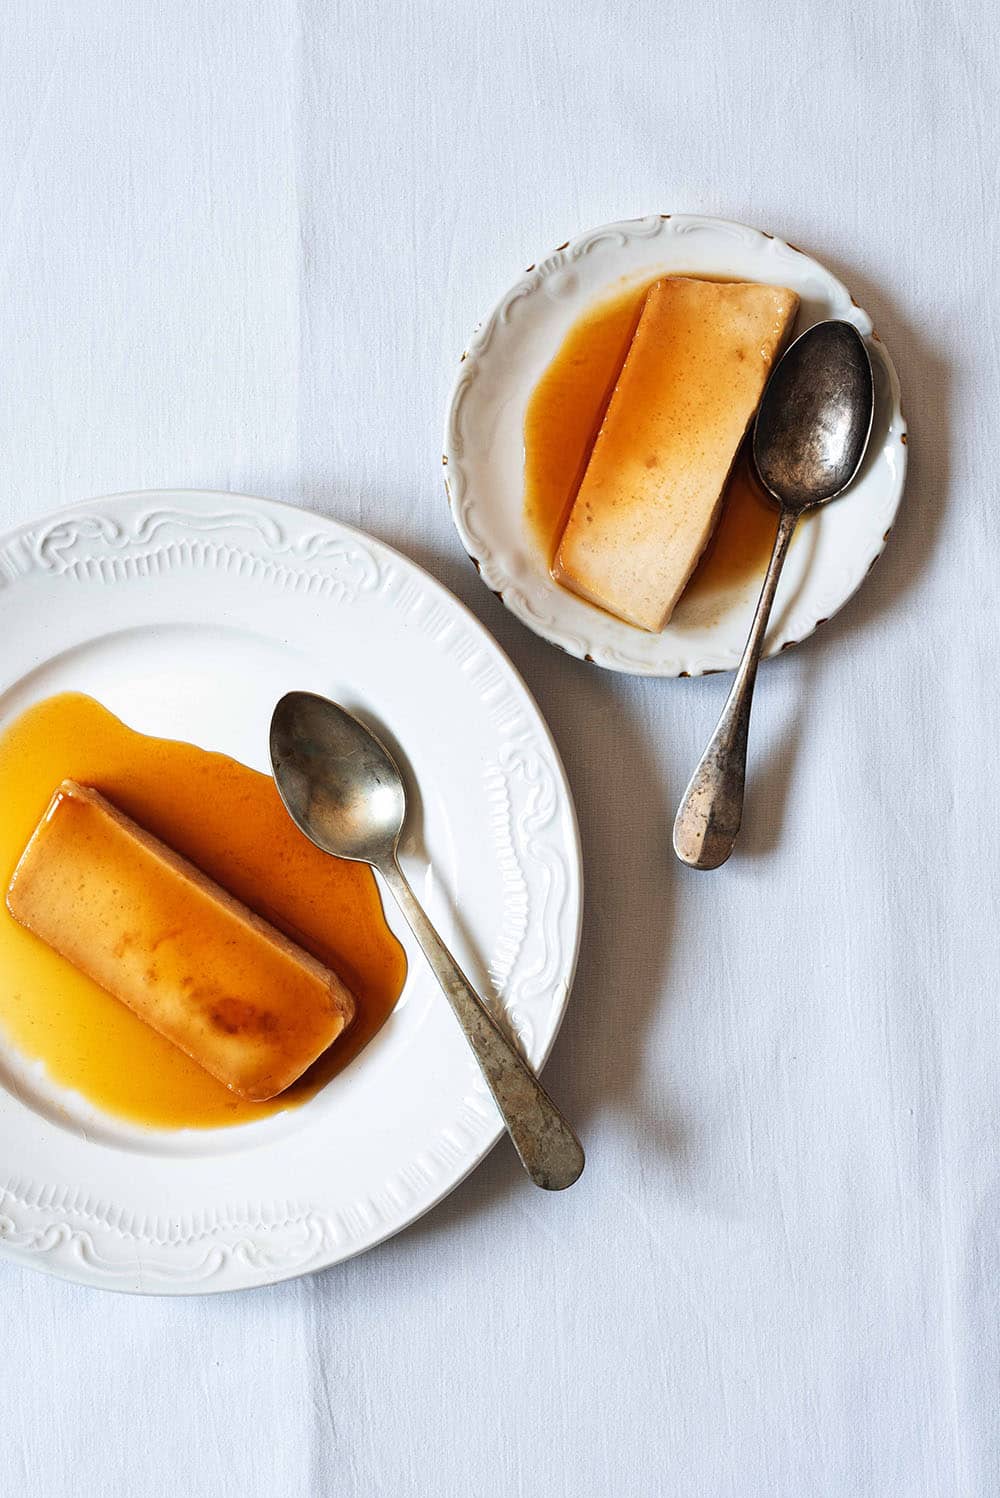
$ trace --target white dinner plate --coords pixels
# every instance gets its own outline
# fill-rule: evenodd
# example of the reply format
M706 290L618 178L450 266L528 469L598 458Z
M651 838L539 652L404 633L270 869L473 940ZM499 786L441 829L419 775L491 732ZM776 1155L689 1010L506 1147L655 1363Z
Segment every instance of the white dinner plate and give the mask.
M627 625L569 593L552 580L542 548L524 524L523 480L525 415L532 392L574 323L589 306L634 282L639 286L661 274L716 276L786 285L802 298L796 334L822 319L841 318L852 322L868 340L876 380L876 411L870 447L860 476L846 496L803 520L783 570L764 651L769 656L803 639L850 599L883 549L902 495L906 463L906 433L896 372L870 318L838 279L811 257L770 234L727 221L686 215L656 215L597 228L566 244L526 272L476 330L463 358L449 407L444 442L445 479L455 525L482 578L516 616L538 634L572 654L615 670L654 676L693 675L734 668L742 652L761 583L750 579L709 598L682 598L665 630L653 635Z
M505 1013L533 1065L542 1065L556 1036L572 980L579 937L582 890L576 819L558 753L527 690L497 645L459 602L422 570L388 547L334 521L269 501L223 494L163 491L104 498L25 526L0 540L0 728L39 698L68 688L89 693L139 731L187 740L266 770L269 719L276 700L289 688L314 689L366 714L400 750L416 803L401 859L432 917L482 993ZM53 1085L39 1064L0 1044L0 1248L9 1258L101 1287L152 1293L209 1292L258 1285L333 1264L400 1230L444 1196L481 1160L501 1134L499 1117L450 1010L387 897L386 915L408 950L409 972L401 1000L381 1031L353 1062L306 1105L251 1124L218 1130L161 1131L125 1124Z

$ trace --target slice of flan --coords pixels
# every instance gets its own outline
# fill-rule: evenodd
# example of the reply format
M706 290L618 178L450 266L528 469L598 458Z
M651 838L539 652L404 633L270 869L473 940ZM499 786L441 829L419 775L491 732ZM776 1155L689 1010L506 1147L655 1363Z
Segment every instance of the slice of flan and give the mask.
M341 1034L354 1015L355 1001L339 977L90 788L66 779L58 789L17 866L6 899L12 915L237 1094L260 1102L283 1092Z
M653 632L665 626L715 527L730 470L760 401L767 378L791 330L799 304L798 295L785 288L753 283L723 283L671 276L652 284L556 553L552 574L560 583L627 622Z

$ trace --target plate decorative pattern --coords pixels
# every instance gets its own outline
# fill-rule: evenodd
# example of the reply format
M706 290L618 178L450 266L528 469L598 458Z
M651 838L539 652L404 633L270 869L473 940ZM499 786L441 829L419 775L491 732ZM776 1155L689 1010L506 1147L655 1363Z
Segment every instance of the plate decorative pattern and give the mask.
M554 1040L569 992L579 937L581 878L575 817L558 755L530 696L505 657L473 617L432 578L390 548L331 520L264 500L178 491L111 497L24 527L0 541L0 622L2 626L0 724L37 698L71 686L94 693L137 727L223 748L263 767L269 713L279 691L294 683L332 692L377 714L405 744L422 809L422 853L412 876L436 870L428 892L438 918L535 1064L541 1066ZM379 1037L322 1094L300 1109L241 1128L170 1135L99 1117L83 1099L61 1095L37 1068L0 1048L0 1253L98 1286L155 1293L184 1293L257 1285L328 1265L363 1250L401 1228L439 1200L480 1160L502 1132L492 1100L418 954L408 945L410 970L402 1001ZM427 699L465 723L454 750L419 737ZM357 1161L337 1145L363 1136L378 1121L381 1143ZM399 1117L387 1120L385 1098L396 1094Z
M674 677L734 668L740 657L760 584L750 582L726 596L711 616L685 612L684 601L663 633L648 636L586 604L557 585L523 519L523 428L526 409L535 385L574 322L586 308L631 281L639 284L661 274L719 275L790 285L802 300L797 332L825 317L851 321L868 340L876 375L876 420L870 452L858 481L847 496L804 521L785 568L764 652L771 656L806 637L851 598L884 548L902 495L906 465L906 430L896 372L870 318L836 277L794 245L748 226L700 216L659 214L594 229L567 243L523 275L476 330L462 360L448 409L443 452L445 483L455 525L483 580L530 629L569 653L616 671Z
M34 567L78 580L111 582L161 573L165 568L191 566L243 569L249 575L294 587L315 587L320 593L350 599L362 590L377 587L380 573L374 557L359 541L349 543L321 534L305 534L289 541L280 525L266 517L227 512L191 516L180 511L152 509L136 517L130 528L109 516L84 514L64 517L11 540L0 553L4 571L9 577L23 576ZM267 546L264 557L233 540L250 535Z

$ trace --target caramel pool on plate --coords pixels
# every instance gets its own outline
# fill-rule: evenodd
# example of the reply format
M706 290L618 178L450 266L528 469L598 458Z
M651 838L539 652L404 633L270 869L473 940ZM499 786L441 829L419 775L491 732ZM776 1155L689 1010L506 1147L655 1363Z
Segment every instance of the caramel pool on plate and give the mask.
M167 1129L208 1128L248 1123L305 1103L354 1060L384 1025L401 993L406 971L405 953L386 922L374 877L368 867L329 857L309 843L289 819L270 777L196 745L138 734L89 697L69 692L38 702L6 726L0 737L0 880L6 889L29 839L64 776L89 786L339 978L357 1001L355 1020L288 1089L268 1101L255 1102L239 1096L11 916L0 901L0 1051L10 1062L41 1063L50 1081L114 1115L139 1124Z

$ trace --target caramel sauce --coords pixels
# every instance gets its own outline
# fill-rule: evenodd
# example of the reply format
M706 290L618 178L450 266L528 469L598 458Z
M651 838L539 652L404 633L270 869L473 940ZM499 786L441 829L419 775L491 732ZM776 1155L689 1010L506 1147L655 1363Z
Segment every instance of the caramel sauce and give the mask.
M128 728L90 697L63 693L29 709L0 736L0 877L6 891L16 864L55 789L66 776L96 789L128 815L340 975L357 998L358 1011L352 1027L286 1092L263 1104L239 1098L70 963L0 909L0 1024L6 1040L24 1055L43 1062L50 1077L114 1115L159 1128L207 1128L246 1123L308 1100L358 1054L386 1020L402 990L406 969L404 950L387 927L373 873L365 866L331 858L314 847L290 822L271 779L224 756L187 744L144 736Z
M525 417L525 517L550 566L636 327L650 282L629 286L588 309L574 324L533 392ZM777 529L777 511L763 496L744 447L738 457L726 489L721 516L712 537L678 604L679 617L689 610L700 612L723 595L763 578Z

